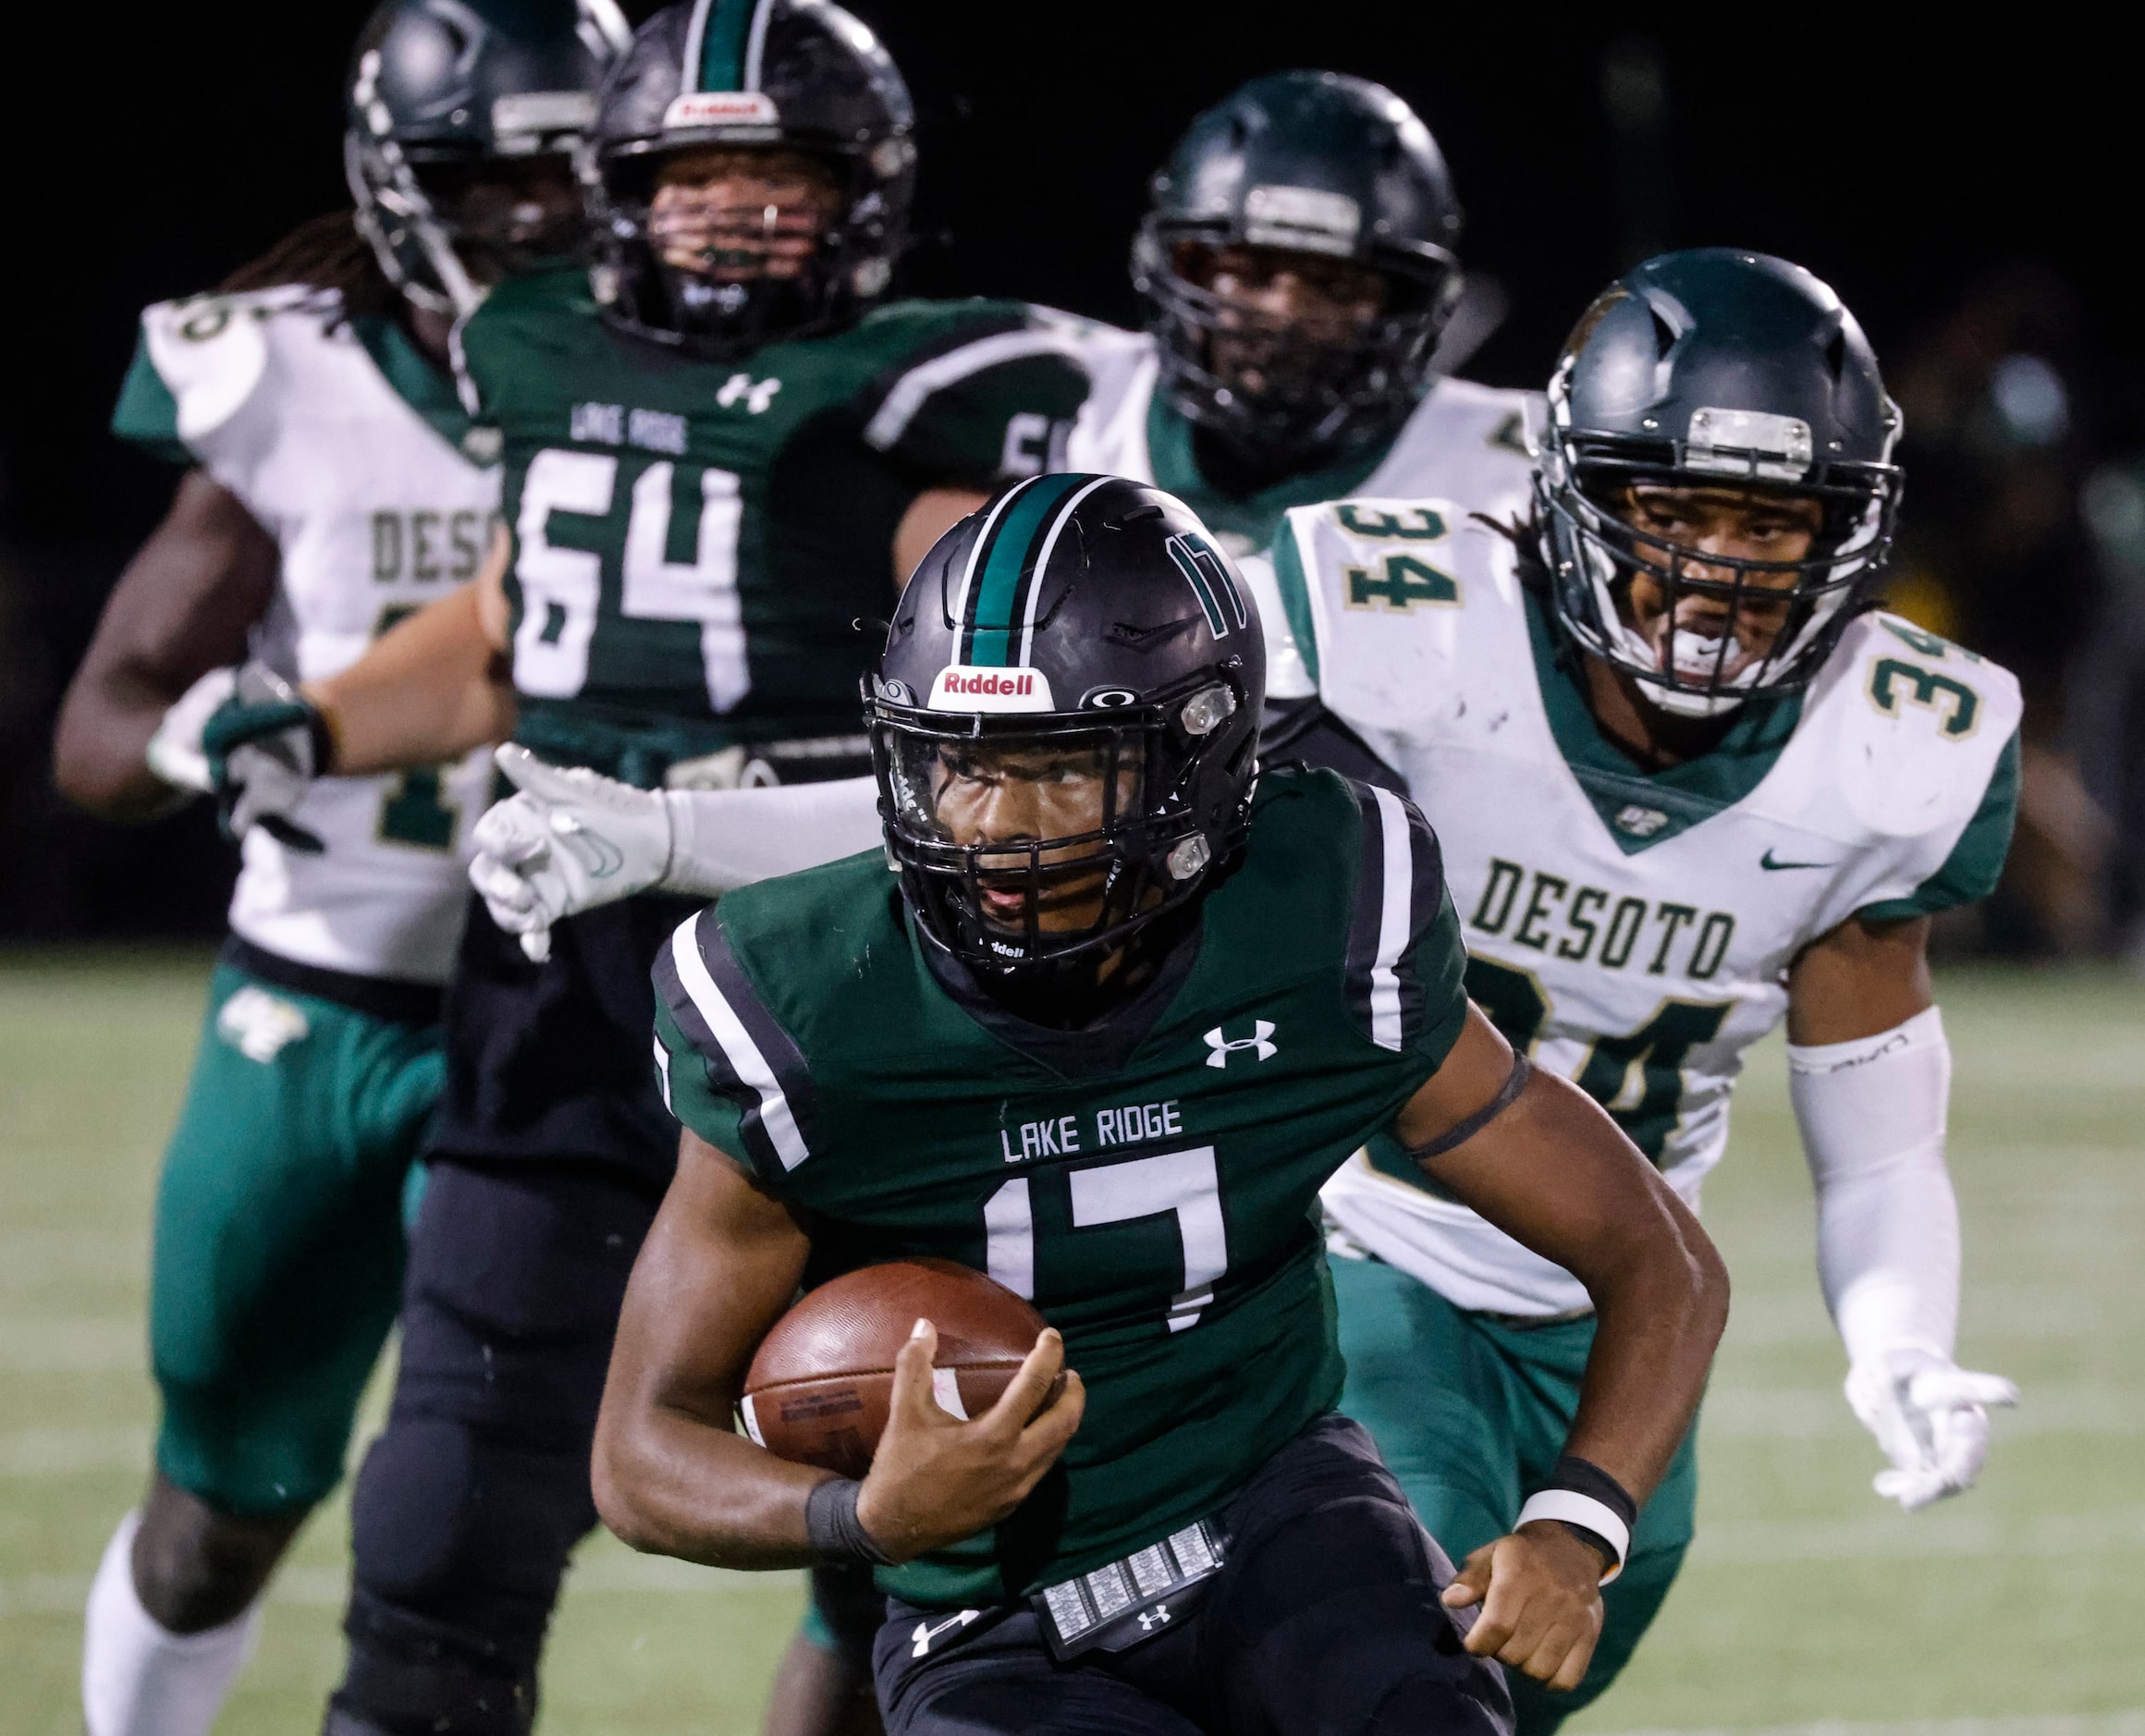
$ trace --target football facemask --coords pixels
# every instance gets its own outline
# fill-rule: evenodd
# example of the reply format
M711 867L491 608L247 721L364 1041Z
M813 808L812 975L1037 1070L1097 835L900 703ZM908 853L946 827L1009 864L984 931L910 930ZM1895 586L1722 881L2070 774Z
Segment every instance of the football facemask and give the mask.
M1183 503L1149 486L1116 478L1049 475L1014 485L939 540L906 588L866 699L889 857L923 931L976 970L1003 975L1077 958L1099 959L1168 911L1185 906L1245 836L1264 687L1264 651L1255 609L1230 564Z

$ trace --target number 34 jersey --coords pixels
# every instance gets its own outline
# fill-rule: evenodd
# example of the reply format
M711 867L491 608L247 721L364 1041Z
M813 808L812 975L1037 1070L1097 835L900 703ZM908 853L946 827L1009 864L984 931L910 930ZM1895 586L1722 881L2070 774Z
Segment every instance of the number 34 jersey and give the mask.
M815 1238L811 1283L870 1262L932 1254L988 1271L1060 1329L1089 1400L1063 1468L994 1532L879 1575L885 1590L924 1605L975 1607L1036 1589L1131 1554L1215 1510L1288 1439L1336 1401L1342 1375L1315 1212L1318 1185L1440 1067L1464 1020L1463 956L1432 835L1403 799L1301 768L1264 777L1243 859L1200 902L1197 923L1144 994L1094 1031L1055 1033L1009 1018L942 955L928 957L878 852L744 888L680 929L656 967L658 1062L679 1119L806 1214Z
M1801 949L1846 919L1922 915L1986 896L2002 867L2016 806L2020 695L2011 674L1894 616L1860 616L1805 692L1746 703L1718 747L1698 760L1649 776L1601 735L1582 695L1581 676L1508 539L1444 501L1358 500L1293 511L1275 562L1285 605L1324 703L1399 773L1437 831L1468 950L1468 990L1516 1047L1595 1096L1691 1204L1727 1143L1730 1095L1746 1050L1783 1017L1786 969ZM1390 1148L1373 1142L1326 1189L1326 1211L1358 1242L1465 1307L1520 1314L1556 1314L1588 1305L1577 1280L1462 1208L1426 1191Z
M389 319L343 320L334 294L295 286L156 304L142 314L141 344L114 417L115 433L176 461L200 466L274 538L281 556L276 595L251 634L251 654L292 681L325 679L353 663L386 627L472 579L492 534L500 473L447 381ZM320 855L290 850L258 827L247 834L229 923L239 936L289 960L362 976L438 984L448 973L469 895L458 850L485 798L489 758L481 751L454 764L385 776L320 778L292 817L326 844Z

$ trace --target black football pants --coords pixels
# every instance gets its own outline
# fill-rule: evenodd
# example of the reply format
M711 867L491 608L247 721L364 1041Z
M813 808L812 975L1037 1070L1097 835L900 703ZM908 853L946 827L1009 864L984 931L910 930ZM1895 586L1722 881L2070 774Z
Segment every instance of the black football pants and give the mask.
M659 1200L650 1185L613 1167L520 1164L494 1168L435 1160L411 1240L402 1310L400 1359L388 1425L368 1452L353 1492L354 1583L346 1620L348 1671L328 1709L327 1736L525 1736L534 1718L537 1661L569 1551L596 1522L588 1471L593 1434L625 1284Z
M1500 1666L1465 1653L1460 1625L1437 1601L1453 1569L1416 1520L1363 1429L1342 1416L1325 1416L1294 1439L1247 1485L1224 1513L1225 1565L1190 1618L1121 1653L1090 1652L1062 1665L1053 1660L1031 1608L989 1611L966 1628L949 1622L950 1612L893 1604L875 1645L875 1672L889 1736L1511 1736L1513 1707Z

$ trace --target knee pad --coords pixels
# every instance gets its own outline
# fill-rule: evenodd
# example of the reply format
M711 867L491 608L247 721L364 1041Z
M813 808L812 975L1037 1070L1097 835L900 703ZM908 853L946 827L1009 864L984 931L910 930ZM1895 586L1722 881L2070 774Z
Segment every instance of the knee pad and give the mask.
M352 1498L355 1592L370 1608L416 1619L461 1656L488 1669L533 1669L570 1550L596 1522L584 1451L538 1454L494 1440L454 1422L407 1418L393 1423L368 1453Z

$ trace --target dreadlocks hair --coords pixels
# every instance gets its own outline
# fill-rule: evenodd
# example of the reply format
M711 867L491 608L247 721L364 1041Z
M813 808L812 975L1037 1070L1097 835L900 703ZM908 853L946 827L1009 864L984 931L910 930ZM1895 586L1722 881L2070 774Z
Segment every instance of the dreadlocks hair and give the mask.
M338 300L330 315L330 330L358 317L391 316L398 307L398 294L381 270L373 249L356 229L351 211L337 211L308 219L254 260L239 267L216 286L214 293L228 294L297 285L333 294Z

